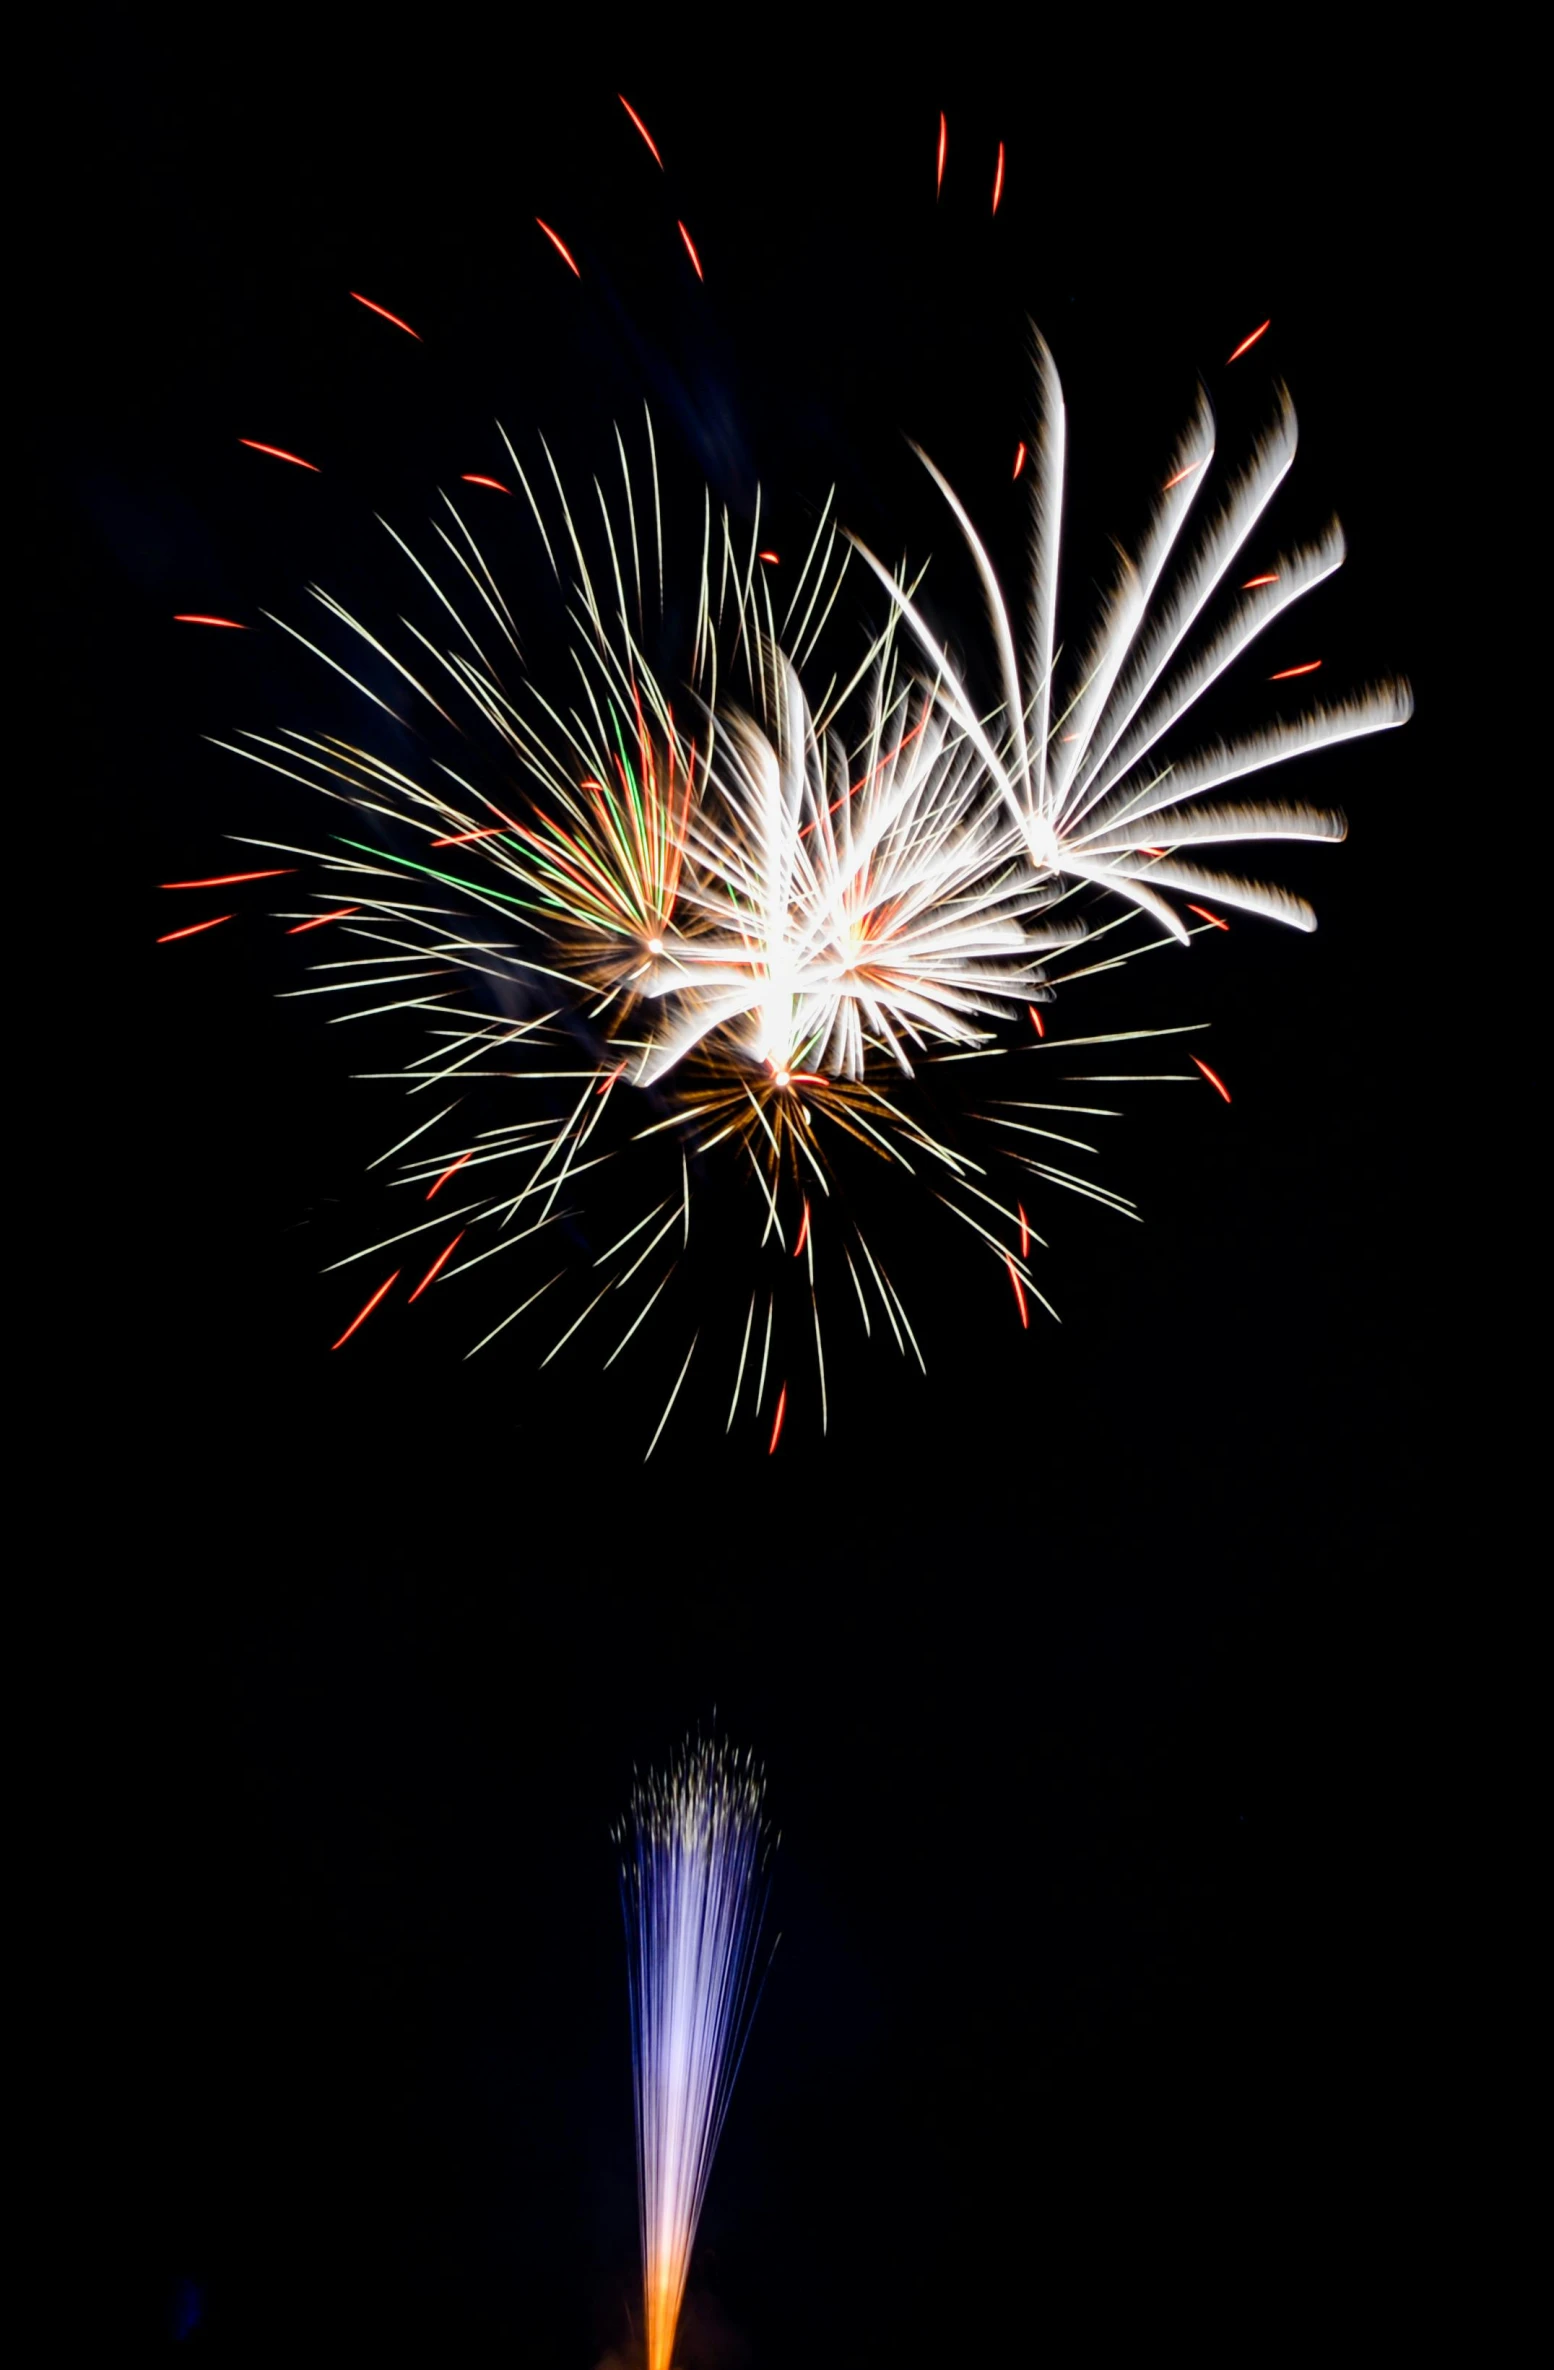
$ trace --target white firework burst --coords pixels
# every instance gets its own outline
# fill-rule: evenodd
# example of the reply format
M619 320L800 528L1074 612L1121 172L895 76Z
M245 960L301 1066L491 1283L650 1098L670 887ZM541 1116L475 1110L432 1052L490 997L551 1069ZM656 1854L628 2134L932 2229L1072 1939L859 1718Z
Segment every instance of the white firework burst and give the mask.
M1031 582L1022 660L1007 598L969 515L938 468L919 454L956 518L987 600L1001 699L994 734L980 716L961 674L898 579L858 546L934 667L937 698L979 755L1005 820L1008 845L1022 850L1039 876L1096 884L1134 903L1185 944L1189 929L1162 890L1190 892L1309 931L1316 923L1311 906L1291 892L1178 858L1180 848L1285 839L1340 840L1347 828L1340 812L1303 803L1216 799L1230 785L1296 756L1400 724L1412 711L1407 685L1390 681L1289 722L1164 763L1156 752L1166 735L1272 622L1342 565L1345 546L1337 523L1240 586L1231 612L1201 644L1191 640L1293 463L1297 437L1293 407L1281 392L1275 418L1202 526L1166 592L1167 569L1207 484L1214 455L1214 418L1204 391L1177 445L1136 557L1126 559L1062 704L1054 702L1067 425L1061 387L1047 344L1033 330L1037 419L1030 442Z

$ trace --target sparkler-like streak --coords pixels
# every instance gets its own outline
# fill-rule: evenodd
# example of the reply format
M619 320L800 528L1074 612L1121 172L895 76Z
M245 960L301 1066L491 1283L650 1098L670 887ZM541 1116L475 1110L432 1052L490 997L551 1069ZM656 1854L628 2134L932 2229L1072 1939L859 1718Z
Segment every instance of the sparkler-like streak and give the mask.
M710 1743L685 1746L666 1773L637 1782L622 1843L621 1887L627 1946L648 2370L669 2370L698 2222L759 1990L770 1842L763 1811L764 1781L752 1763Z

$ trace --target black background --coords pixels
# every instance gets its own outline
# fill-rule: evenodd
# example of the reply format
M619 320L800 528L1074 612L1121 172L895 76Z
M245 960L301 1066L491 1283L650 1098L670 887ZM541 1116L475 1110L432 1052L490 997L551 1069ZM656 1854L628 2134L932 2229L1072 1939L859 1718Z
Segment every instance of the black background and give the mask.
M75 1238L83 1283L57 1538L80 1608L90 1798L76 1889L86 1917L94 2176L120 2244L90 2248L122 2338L276 2360L403 2345L421 2359L630 2360L637 2285L625 1993L610 1832L632 1771L712 1716L769 1767L782 1939L710 2192L681 2351L687 2367L1105 2358L1170 2331L1259 2359L1298 2321L1387 2314L1445 2104L1413 2071L1436 1888L1457 1847L1418 1717L1442 1560L1438 994L1415 931L1444 766L1427 612L1421 484L1440 461L1435 104L1409 68L1283 37L1226 50L1162 24L1141 47L1023 33L944 74L930 55L879 66L754 19L632 51L447 12L403 37L326 18L94 20L62 153L49 461L60 488L41 600L64 752L45 803L90 825ZM467 1325L387 1309L337 1358L325 1348L363 1295L319 1272L321 1236L374 1222L359 1179L394 1123L312 1010L267 909L172 947L162 882L226 869L273 794L200 736L309 720L316 683L267 637L175 628L174 610L298 614L311 579L389 612L370 515L422 517L437 484L498 462L492 422L550 432L574 481L598 466L611 420L651 401L670 470L701 471L741 516L760 478L785 536L835 479L849 520L889 548L947 541L899 432L928 444L1012 566L1024 316L1040 321L1063 369L1074 459L1068 595L1084 597L1205 374L1232 450L1285 378L1303 421L1283 533L1343 516L1350 564L1280 629L1273 665L1321 654L1335 690L1396 670L1420 699L1408 731L1315 761L1307 788L1350 812L1344 849L1274 852L1322 918L1313 940L1247 921L1129 976L1139 1020L1214 1020L1204 1048L1236 1099L1178 1089L1131 1110L1106 1168L1149 1223L1048 1211L1057 1331L917 1279L929 1374L862 1366L824 1444L797 1424L778 1457L687 1420L642 1468L642 1410L572 1367L535 1385L532 1341L466 1367ZM244 435L310 455L317 478L241 451ZM349 303L355 288L415 323L419 346ZM615 100L624 87L668 160L660 175ZM574 282L533 227L557 225L583 266ZM943 202L932 197L939 106L951 127ZM1231 373L1223 357L1267 314L1269 336Z

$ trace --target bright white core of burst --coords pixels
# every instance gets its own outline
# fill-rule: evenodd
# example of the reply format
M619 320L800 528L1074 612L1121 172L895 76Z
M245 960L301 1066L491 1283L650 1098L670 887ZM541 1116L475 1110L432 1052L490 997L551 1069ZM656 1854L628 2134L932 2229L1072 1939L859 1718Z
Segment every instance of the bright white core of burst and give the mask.
M1026 836L1031 855L1036 864L1052 869L1057 869L1060 851L1058 837L1050 822L1040 817L1030 817L1026 824Z

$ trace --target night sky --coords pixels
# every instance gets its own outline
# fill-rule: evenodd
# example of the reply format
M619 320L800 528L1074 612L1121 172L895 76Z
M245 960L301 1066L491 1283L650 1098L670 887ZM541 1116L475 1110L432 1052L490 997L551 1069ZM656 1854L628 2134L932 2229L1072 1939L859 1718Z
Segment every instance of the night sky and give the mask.
M638 1765L713 1721L768 1766L781 1938L710 2190L681 2346L685 2370L1119 2359L1171 2332L1257 2360L1377 2277L1376 2213L1413 2126L1400 2000L1426 1918L1422 1814L1407 1775L1419 1503L1436 1374L1418 1313L1440 1213L1419 1187L1430 988L1407 912L1428 856L1399 829L1444 764L1431 711L1420 478L1432 461L1428 118L1394 68L1255 45L1209 62L1168 24L1131 72L1102 45L864 69L741 17L724 53L527 47L515 25L431 14L393 51L286 16L149 34L109 14L80 65L72 136L92 227L57 312L53 556L42 594L67 773L98 852L79 912L94 1033L77 1217L92 1325L77 1337L90 1450L59 1509L82 1580L91 1804L78 1885L103 1990L91 2012L108 2310L122 2349L180 2341L232 2359L631 2360L638 2282L624 1964L611 1833ZM749 513L757 480L789 546L828 488L875 546L954 555L905 433L927 445L1013 571L1024 318L1054 347L1070 410L1069 598L1100 580L1204 374L1233 456L1287 381L1303 427L1275 538L1344 520L1350 561L1252 653L1248 716L1276 713L1264 673L1318 655L1331 692L1406 673L1420 705L1407 730L1302 763L1280 787L1348 811L1344 848L1276 848L1252 866L1314 898L1313 939L1248 920L1097 990L1084 1016L1214 1023L1200 1049L1233 1088L1135 1096L1103 1169L1148 1223L1048 1203L1041 1280L1064 1320L1021 1333L1006 1289L929 1247L910 1287L930 1374L880 1354L849 1369L826 1441L797 1422L774 1459L693 1400L646 1468L643 1402L519 1327L471 1365L466 1308L387 1309L336 1357L327 1349L366 1291L319 1268L383 1222L362 1170L395 1137L397 1105L295 988L303 959L251 892L236 923L172 947L153 939L205 909L156 888L242 863L226 834L319 828L305 805L204 738L345 714L278 636L176 628L174 611L301 615L310 581L392 619L374 511L416 527L442 485L543 428L576 485L608 459L610 423L651 403L668 474ZM547 584L513 537L508 592L538 616ZM314 458L316 477L241 450L246 435ZM416 325L418 345L349 302L356 288ZM661 175L616 103L624 88L665 155ZM554 222L583 268L574 281L533 226ZM932 196L939 107L950 115L944 199ZM1223 358L1266 315L1273 328L1231 372Z

